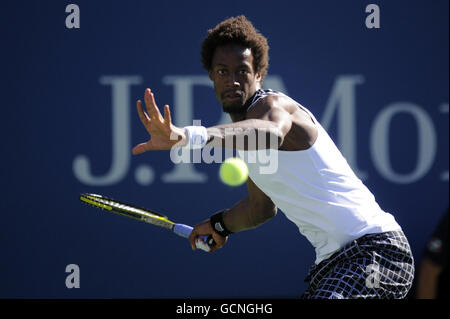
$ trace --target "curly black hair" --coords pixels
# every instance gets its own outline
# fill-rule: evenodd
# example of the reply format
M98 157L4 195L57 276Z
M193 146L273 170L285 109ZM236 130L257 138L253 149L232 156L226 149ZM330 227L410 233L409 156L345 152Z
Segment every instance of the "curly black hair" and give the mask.
M212 61L215 50L218 46L229 44L239 44L251 49L253 56L253 66L256 72L261 75L261 82L263 81L266 75L269 64L269 57L268 53L269 47L267 40L253 25L244 15L240 15L240 16L228 18L220 23L213 29L208 30L208 36L203 40L201 52L203 68L210 72L212 65Z

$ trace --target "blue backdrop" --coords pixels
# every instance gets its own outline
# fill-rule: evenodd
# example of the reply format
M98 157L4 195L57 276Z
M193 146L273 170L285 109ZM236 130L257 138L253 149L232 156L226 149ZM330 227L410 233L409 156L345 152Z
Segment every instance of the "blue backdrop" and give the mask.
M0 229L0 297L50 298L283 297L298 297L306 287L303 280L315 258L313 248L281 212L272 220L259 228L232 236L225 248L213 254L191 251L189 243L160 229L118 216L104 214L81 204L76 196L81 192L100 193L164 212L177 221L194 225L220 209L229 207L246 195L246 186L231 189L218 180L218 164L173 164L167 151L154 152L132 157L130 148L148 138L135 112L135 101L142 98L145 88L152 88L160 105L170 104L176 126L184 126L196 119L209 126L225 121L207 76L200 63L200 45L208 29L229 16L245 14L268 39L270 46L270 69L265 85L283 91L311 110L327 129L355 170L373 192L382 208L395 216L409 238L417 263L421 261L423 247L448 204L449 123L448 92L448 1L238 1L78 1L2 1L0 5L2 120L1 186L2 190ZM77 264L80 270L80 288L68 289L65 284L68 264ZM66 7L71 3L78 4L80 28L68 28ZM379 6L379 28L368 28L366 7L372 2Z

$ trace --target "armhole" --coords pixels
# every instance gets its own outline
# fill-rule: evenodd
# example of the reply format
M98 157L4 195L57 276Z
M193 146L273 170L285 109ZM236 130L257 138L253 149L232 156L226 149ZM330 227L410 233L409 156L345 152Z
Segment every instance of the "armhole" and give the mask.
M305 112L307 114L308 114L314 125L317 127L318 122L312 113L300 104L297 101L297 104L301 110Z

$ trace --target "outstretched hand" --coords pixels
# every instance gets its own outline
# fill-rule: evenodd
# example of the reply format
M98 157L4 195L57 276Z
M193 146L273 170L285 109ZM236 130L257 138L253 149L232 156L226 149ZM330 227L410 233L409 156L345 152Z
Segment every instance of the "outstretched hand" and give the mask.
M175 126L172 123L170 109L168 105L164 105L164 116L162 116L156 104L153 94L150 89L146 89L144 97L147 112L143 111L141 100L137 100L137 110L141 121L147 131L150 135L150 139L146 142L138 144L132 149L132 153L135 155L143 153L152 150L167 150L171 148L176 144L181 141L181 146L186 137L183 129Z

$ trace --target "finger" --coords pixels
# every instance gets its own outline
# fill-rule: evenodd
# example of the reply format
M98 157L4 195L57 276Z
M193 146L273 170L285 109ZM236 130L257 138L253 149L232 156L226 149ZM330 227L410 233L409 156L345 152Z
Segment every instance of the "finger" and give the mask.
M219 244L215 243L217 244L212 247L209 248L211 249L210 252L214 252L222 248L223 246L223 244Z
M141 143L135 146L132 150L132 154L135 155L141 154L149 150L150 150L149 143L149 142L145 143Z
M210 253L212 253L218 250L219 249L221 248L219 246L218 248L216 244L215 246L211 247L210 248L209 254Z
M189 237L188 238L189 241L191 245L192 250L196 251L195 250L197 249L195 241L196 241L197 233L195 229L191 232L191 233Z
M166 125L170 126L172 122L171 117L170 109L168 105L165 105L164 108L164 118Z
M150 119L147 114L143 111L142 106L142 102L139 100L138 99L136 106L137 104L137 109L139 117L142 123L146 128L149 123L150 121Z
M156 119L161 116L160 115L159 109L157 108L156 103L154 98L154 94L149 90L151 89L147 89L145 92L145 104L146 102L147 111L151 119Z
M227 239L227 237L224 238L224 237L220 235L215 232L214 232L211 234L216 244L214 247L216 249L218 249L222 248L225 243Z

